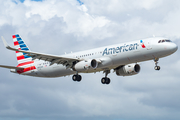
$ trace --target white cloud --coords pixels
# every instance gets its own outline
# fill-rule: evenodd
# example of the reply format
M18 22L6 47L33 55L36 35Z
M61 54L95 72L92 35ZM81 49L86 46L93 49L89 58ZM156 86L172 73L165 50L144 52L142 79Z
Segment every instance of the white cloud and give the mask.
M109 25L110 21L103 16L95 16L91 15L87 12L88 10L85 5L82 5L80 6L71 1L67 2L68 1L56 1L56 0L40 2L33 2L29 0L26 0L24 3L26 9L25 11L25 15L27 20L33 20L33 22L46 21L50 20L51 19L56 16L58 17L62 17L67 27L64 27L64 31L61 31L67 33L71 33L75 35L76 36L90 36L96 31L100 28L102 31L101 27L102 28L106 29L101 32L106 33L107 25ZM103 39L103 38L111 36L110 34L100 34L102 33L95 35L94 39ZM39 16L40 16L41 19L37 19L33 17L34 15ZM43 29L43 26L41 26L39 27ZM21 14L21 16L24 16L24 14Z
M8 70L0 68L1 73L0 86L0 116L5 118L39 119L101 119L164 119L179 119L179 87L179 50L175 54L164 59L160 59L161 71L154 71L154 65L153 61L145 62L141 63L142 70L138 75L130 77L122 77L116 76L114 72L109 75L112 81L108 87L101 84L100 79L104 76L102 73L92 74L82 74L83 78L82 82L78 83L74 83L70 77L65 77L53 79L36 78L11 74ZM11 35L19 33L32 51L36 51L54 54L61 54L65 52L76 51L93 48L120 42L149 37L154 34L157 36L165 36L174 40L180 46L179 37L180 20L179 13L180 15L179 1L159 0L139 0L135 1L131 0L90 0L81 0L84 4L80 6L76 0L45 0L42 2L38 2L27 0L23 3L17 1L17 4L10 0L0 0L0 34L6 38L10 44ZM4 48L3 44L0 44L1 57L0 64L8 64L13 65L17 64L14 52L8 51Z

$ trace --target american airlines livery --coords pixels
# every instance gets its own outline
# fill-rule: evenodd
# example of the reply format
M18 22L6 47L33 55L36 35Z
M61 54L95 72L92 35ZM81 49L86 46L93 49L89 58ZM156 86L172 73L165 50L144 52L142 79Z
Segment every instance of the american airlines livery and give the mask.
M3 37L2 38L4 44L7 49L17 52L16 53L18 64L17 66L10 66L0 65L0 67L11 69L10 71L21 75L26 75L38 77L59 77L63 76L74 75L72 77L73 81L81 81L82 77L78 73L94 73L102 71L106 74L101 80L102 84L109 84L111 80L107 77L111 69L113 69L117 76L129 76L138 74L140 71L140 65L136 63L149 60L154 60L155 64L155 70L160 70L160 66L158 66L158 62L159 58L165 57L172 54L178 50L178 46L170 40L166 38L160 37L156 37L144 39L139 40L125 43L112 45L98 48L79 52L62 55L53 55L35 52L30 51L30 50L18 34L12 36L14 43L14 47L10 47L7 43Z

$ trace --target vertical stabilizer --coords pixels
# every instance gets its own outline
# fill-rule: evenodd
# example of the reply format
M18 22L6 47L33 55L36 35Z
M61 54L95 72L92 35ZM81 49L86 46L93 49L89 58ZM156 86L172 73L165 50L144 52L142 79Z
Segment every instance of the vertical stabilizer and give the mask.
M31 64L35 62L31 59L33 58L29 56L25 53L20 52L16 51L16 54L18 63L18 67L22 67L20 66L25 67L26 65L26 67L31 65ZM12 36L14 43L15 48L20 50L29 51L29 48L27 46L18 34L16 35L14 35Z

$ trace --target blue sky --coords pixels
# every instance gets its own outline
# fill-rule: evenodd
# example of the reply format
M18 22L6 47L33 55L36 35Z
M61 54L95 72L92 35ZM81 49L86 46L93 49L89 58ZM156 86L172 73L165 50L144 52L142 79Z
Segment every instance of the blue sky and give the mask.
M36 2L41 1L43 0L41 0L30 0L33 1L38 1ZM25 1L26 0L21 0L19 1L23 3Z
M82 5L84 4L81 0L77 0L81 6ZM44 1L42 0L32 0L30 1L35 1L39 2L40 1ZM23 3L25 1L26 0L21 0L19 1Z
M83 5L84 3L80 0L76 0L81 4L79 5Z

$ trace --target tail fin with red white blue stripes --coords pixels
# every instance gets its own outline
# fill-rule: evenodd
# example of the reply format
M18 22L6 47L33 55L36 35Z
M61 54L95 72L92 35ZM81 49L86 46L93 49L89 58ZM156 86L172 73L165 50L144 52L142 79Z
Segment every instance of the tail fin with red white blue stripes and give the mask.
M28 66L32 63L33 63L35 62L31 59L33 58L29 56L25 53L20 52L16 51L16 54L18 63L18 67L23 66L27 66L28 64ZM18 34L12 36L14 43L15 48L20 50L29 51L29 48L27 46Z

